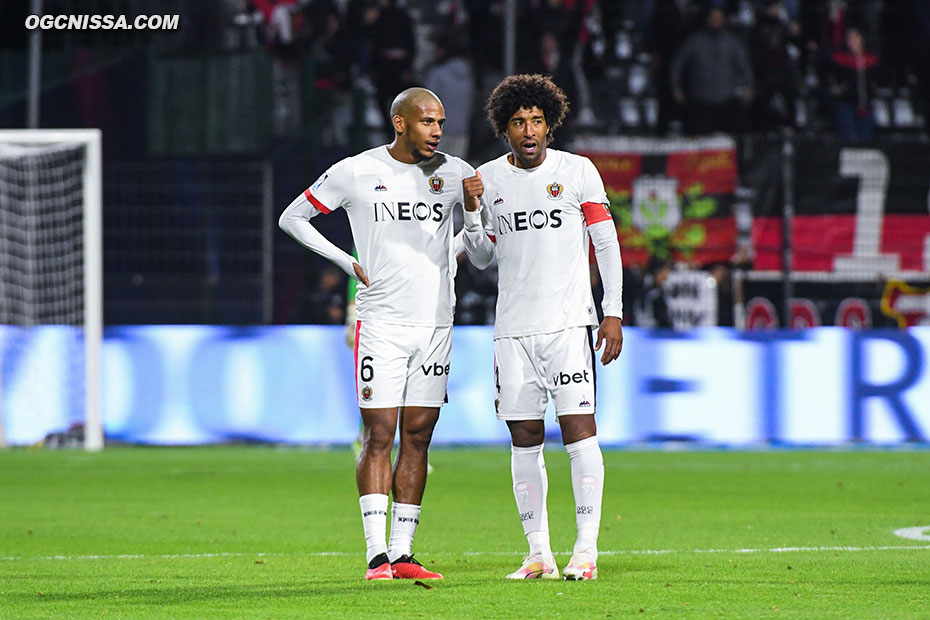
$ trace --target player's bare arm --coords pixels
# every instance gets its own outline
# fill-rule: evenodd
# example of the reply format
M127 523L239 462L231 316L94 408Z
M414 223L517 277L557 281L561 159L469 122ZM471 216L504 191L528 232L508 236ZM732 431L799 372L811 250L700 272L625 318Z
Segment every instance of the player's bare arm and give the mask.
M598 330L595 350L600 351L603 344L604 350L601 358L602 364L606 365L618 358L622 350L623 339L622 330L622 323L620 318L611 316L606 316L601 323Z

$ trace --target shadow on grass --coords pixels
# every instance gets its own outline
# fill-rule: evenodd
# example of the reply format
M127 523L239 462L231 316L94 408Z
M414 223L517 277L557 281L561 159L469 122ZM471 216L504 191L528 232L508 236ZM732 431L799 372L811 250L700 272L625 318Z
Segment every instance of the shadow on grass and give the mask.
M292 598L311 598L323 602L329 597L340 600L348 597L364 599L366 595L381 597L394 593L408 597L421 593L428 595L433 591L414 585L412 581L403 583L391 582L360 582L333 581L326 583L291 582L287 583L239 585L181 586L170 583L146 586L129 586L117 589L88 589L70 592L7 592L4 597L8 603L65 602L78 602L83 601L131 603L157 605L168 605L214 601L233 605L238 601L254 604L262 599L277 600Z

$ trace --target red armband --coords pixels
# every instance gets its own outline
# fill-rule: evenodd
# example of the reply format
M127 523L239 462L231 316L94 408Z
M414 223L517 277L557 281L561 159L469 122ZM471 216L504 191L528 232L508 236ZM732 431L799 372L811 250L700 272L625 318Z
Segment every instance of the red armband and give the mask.
M331 209L327 208L324 204L311 194L309 187L308 189L304 191L304 195L311 204L321 212L324 214L329 214L331 211Z
M584 218L587 226L612 219L609 209L605 204L597 202L587 202L581 204Z

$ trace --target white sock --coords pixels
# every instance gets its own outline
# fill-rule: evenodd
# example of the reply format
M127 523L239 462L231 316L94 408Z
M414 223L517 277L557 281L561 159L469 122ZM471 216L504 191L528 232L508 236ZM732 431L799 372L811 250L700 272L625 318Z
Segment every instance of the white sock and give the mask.
M399 503L395 501L392 505L392 521L388 555L389 560L393 562L403 555L410 555L412 550L412 542L419 522L420 506L418 505Z
M373 558L379 554L387 552L386 537L386 527L388 500L388 496L384 494L368 494L360 497L359 502L361 510L364 531L367 545L366 562L370 562Z
M522 447L512 446L512 456L511 463L514 495L524 531L530 546L530 554L540 553L546 556L551 556L546 500L548 484L543 453L543 444L530 447Z
M576 506L577 538L574 547L574 552L588 550L597 556L597 540L599 532L604 481L604 470L603 459L596 435L565 446L570 458L572 482Z

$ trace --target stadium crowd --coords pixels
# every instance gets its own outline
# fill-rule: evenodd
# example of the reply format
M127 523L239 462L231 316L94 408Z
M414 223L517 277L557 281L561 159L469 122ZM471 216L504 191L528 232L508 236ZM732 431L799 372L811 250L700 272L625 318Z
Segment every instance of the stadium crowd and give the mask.
M508 5L516 9L514 72L548 73L573 102L555 145L561 149L580 136L689 136L721 131L734 135L828 136L857 141L925 133L930 111L930 3L926 0L298 0L45 0L48 13L180 13L183 17L178 32L137 33L61 30L42 33L46 56L73 74L70 86L47 87L42 110L44 126L95 126L106 131L105 156L121 161L168 156L178 158L177 169L191 175L184 157L222 155L223 144L248 144L246 152L272 161L276 200L339 159L390 139L387 105L392 96L409 85L425 85L442 98L447 118L441 148L476 165L501 154L503 146L488 124L483 107L493 87L504 76L507 41L505 26ZM345 285L275 236L274 323L343 321ZM495 275L464 268L458 276L458 322L493 322ZM0 61L0 122L14 127L24 115L24 106L25 72ZM28 2L0 2L0 52L27 49L27 33L21 26ZM652 308L648 299L661 301L661 260L641 276L627 281L633 307ZM229 117L210 112L233 91L242 95L241 116ZM190 85L187 99L173 87L208 73L218 79ZM104 94L117 90L131 103L115 106ZM346 227L332 237L344 246L351 243ZM184 60L208 58L196 74ZM258 76L268 59L270 89ZM169 90L154 97L146 94L159 83ZM661 302L651 314L663 325ZM204 146L217 136L227 139L218 146ZM235 60L258 55L260 63Z
M837 131L842 137L869 139L865 118L881 129L908 129L920 126L927 114L930 61L930 5L924 1L838 0L518 0L515 72L549 73L574 102L570 124L574 130L643 135L700 134L720 130L736 133L781 130ZM229 0L234 13L229 23L252 30L236 39L268 46L284 64L309 56L314 62L314 88L329 106L350 101L345 95L355 86L370 92L375 114L367 118L373 129L387 125L386 110L391 93L413 84L432 85L446 102L461 156L469 156L471 142L480 150L488 133L479 106L504 69L504 0L251 0Z
M826 0L521 0L517 2L515 71L547 73L565 90L573 104L558 141L566 145L577 135L693 136L721 132L732 134L833 134L843 140L869 141L877 131L887 134L922 132L930 103L930 3L915 0L902 2ZM451 0L440 2L385 0L263 0L244 5L255 17L251 22L283 67L308 54L314 64L314 87L328 143L346 143L351 132L353 91L367 94L368 108L365 118L372 144L387 137L387 100L400 89L418 83L433 89L444 102L448 119L442 149L477 162L497 155L501 147L490 131L483 109L489 89L503 74L505 1ZM655 260L646 271L627 273L631 313L642 324L671 327L661 285L672 264ZM464 261L457 281L458 297L457 323L492 323L496 290L493 272L478 272ZM732 324L732 288L726 264L713 266L719 288L720 324ZM340 316L338 309L310 309L321 295L311 289L286 318ZM280 128L287 131L288 106L279 101ZM283 94L295 88L279 87Z

